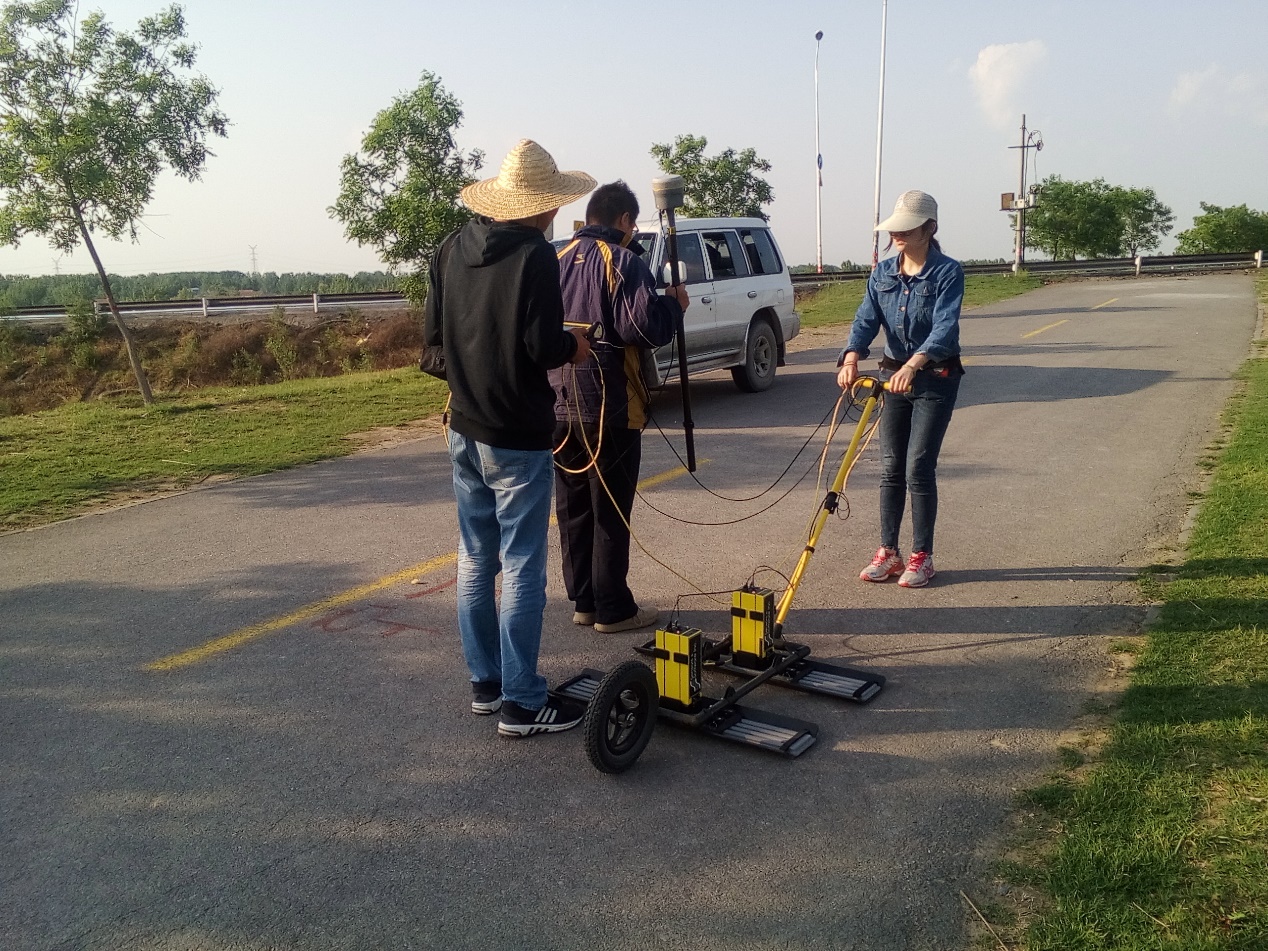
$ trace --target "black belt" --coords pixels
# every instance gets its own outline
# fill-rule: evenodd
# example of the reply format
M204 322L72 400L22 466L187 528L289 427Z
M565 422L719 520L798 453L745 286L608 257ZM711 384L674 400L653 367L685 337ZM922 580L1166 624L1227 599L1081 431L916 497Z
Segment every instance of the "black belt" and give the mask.
M944 360L927 362L921 369L935 371L944 370L962 376L965 372L959 356L954 356ZM896 372L904 367L905 363L897 360L885 354L881 359L879 364L881 369Z

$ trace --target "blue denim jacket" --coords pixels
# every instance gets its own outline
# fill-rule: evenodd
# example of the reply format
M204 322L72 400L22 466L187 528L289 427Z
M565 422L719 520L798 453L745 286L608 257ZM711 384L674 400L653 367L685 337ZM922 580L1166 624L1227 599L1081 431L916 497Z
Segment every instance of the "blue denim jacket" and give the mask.
M960 355L959 321L964 289L964 274L960 264L931 246L924 267L916 276L903 276L899 269L900 256L896 255L881 262L869 278L866 294L857 311L843 354L853 351L862 359L869 355L870 345L883 327L886 338L885 354L902 363L918 352L926 354L930 361L941 361Z

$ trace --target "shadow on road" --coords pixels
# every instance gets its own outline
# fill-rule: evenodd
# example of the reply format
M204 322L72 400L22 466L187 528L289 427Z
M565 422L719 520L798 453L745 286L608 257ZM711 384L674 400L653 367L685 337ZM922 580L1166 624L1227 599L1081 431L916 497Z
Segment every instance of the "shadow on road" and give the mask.
M1121 396L1141 391L1165 381L1174 374L1169 371L1086 367L1058 367L983 365L976 362L969 367L960 389L956 409L976 405L1044 402Z

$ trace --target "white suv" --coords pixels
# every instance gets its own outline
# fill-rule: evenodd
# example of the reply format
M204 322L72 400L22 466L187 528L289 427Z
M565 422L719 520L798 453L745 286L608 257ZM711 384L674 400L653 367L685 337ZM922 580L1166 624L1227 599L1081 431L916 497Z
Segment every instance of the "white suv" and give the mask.
M772 386L777 366L784 364L786 343L800 332L800 316L793 308L794 295L790 274L766 222L758 218L675 219L680 275L692 301L684 317L688 368L692 373L729 368L738 387L747 392L760 392ZM665 284L668 274L664 231L640 229L635 238L644 249L644 259ZM662 375L677 372L676 341L657 350L657 361ZM554 243L560 248L571 239L556 238Z

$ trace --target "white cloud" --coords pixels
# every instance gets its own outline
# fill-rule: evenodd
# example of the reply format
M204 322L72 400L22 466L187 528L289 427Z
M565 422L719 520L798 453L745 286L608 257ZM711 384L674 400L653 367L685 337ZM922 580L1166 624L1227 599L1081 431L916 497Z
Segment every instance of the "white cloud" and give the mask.
M1180 74L1172 91L1170 99L1172 107L1181 108L1195 102L1202 96L1204 89L1209 88L1216 78L1219 67L1212 64L1208 69L1197 71L1191 71Z
M1265 74L1246 71L1231 73L1219 64L1213 64L1204 69L1185 72L1178 76L1170 95L1170 104L1173 110L1179 113L1195 110L1218 110L1222 115L1246 117L1257 123L1268 124L1268 78Z
M976 90L980 106L989 121L999 127L1006 127L1020 116L1021 93L1026 82L1047 57L1047 48L1041 40L1033 40L1028 42L989 45L980 50L976 61L968 72Z

